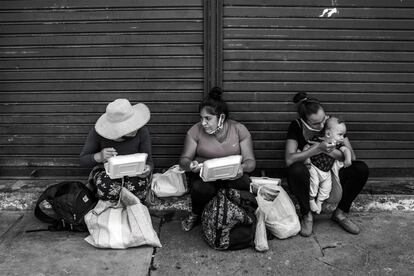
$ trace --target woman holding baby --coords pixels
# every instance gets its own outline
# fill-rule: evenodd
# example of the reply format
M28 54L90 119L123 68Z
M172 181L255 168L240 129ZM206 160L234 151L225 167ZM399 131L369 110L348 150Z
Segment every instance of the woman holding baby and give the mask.
M351 145L343 130L340 146L326 138L324 128L329 117L325 113L324 109L318 100L307 96L307 93L297 93L293 100L297 107L298 119L291 122L287 134L285 150L285 161L288 168L288 185L298 201L302 215L301 224L301 230L300 234L303 236L311 236L313 227L312 201L311 190L311 183L312 175L306 163L307 159L316 159L313 157L324 155L324 161L317 161L325 167L329 159L343 162L347 158L345 164L338 168L337 174L342 190L342 196L337 207L333 213L331 219L336 222L349 233L358 234L360 231L359 227L350 220L346 215L349 211L352 203L364 186L368 178L369 171L367 165L362 161L357 160ZM332 122L338 124L344 128L343 122ZM347 154L343 153L346 149Z

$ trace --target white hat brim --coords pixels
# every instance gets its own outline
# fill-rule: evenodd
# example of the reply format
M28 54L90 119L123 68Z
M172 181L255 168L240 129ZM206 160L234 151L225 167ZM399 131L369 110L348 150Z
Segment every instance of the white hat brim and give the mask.
M127 134L137 130L147 124L150 119L150 110L144 103L139 103L133 106L134 113L131 117L124 121L115 123L108 121L106 114L101 115L99 119L95 122L95 129L98 134L105 138L112 140L118 139Z

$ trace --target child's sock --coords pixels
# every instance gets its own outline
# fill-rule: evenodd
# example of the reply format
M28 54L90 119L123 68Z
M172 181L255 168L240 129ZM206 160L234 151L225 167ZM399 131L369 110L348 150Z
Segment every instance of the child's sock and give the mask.
M311 198L309 202L311 211L318 213L318 209L319 211L320 213L320 210L318 208L317 204L314 198L312 200Z
M323 201L317 200L316 199L316 203L318 210L316 213L319 214L320 214L320 213L322 209L322 207Z

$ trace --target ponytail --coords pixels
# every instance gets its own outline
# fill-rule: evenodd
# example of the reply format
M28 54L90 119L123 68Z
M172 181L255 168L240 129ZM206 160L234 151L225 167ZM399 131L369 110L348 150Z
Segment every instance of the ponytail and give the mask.
M208 94L199 105L199 112L204 108L206 108L207 112L214 115L219 116L224 113L226 120L228 117L229 113L228 108L226 102L222 100L222 89L218 87L213 87Z
M317 99L308 97L306 92L302 92L298 93L294 96L293 101L297 106L297 111L299 116L302 120L307 121L308 116L316 113L320 110L319 109L323 108L320 103Z

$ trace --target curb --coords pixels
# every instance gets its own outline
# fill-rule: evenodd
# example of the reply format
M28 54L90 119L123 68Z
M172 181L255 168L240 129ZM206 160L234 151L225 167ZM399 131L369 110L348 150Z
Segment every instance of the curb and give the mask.
M59 182L55 179L44 179L42 180L0 180L0 211L12 211L33 210L37 199L47 186ZM392 211L414 211L414 194L371 194L366 192L358 195L351 208L351 212L369 212ZM185 216L191 209L191 203L190 196L187 194L180 197L176 197L157 199L152 203L148 203L147 205L151 214L160 217L166 216L172 218L179 218ZM330 212L336 207L334 204L325 204L322 212ZM292 197L294 202L296 200Z
M41 193L43 192L44 188L36 188L38 189L7 191L0 190L0 211L23 211L34 210L35 205ZM147 205L151 215L159 217L168 217L172 219L182 218L191 211L191 202L190 197L188 194L181 197L176 197L157 199L155 203L147 203Z

